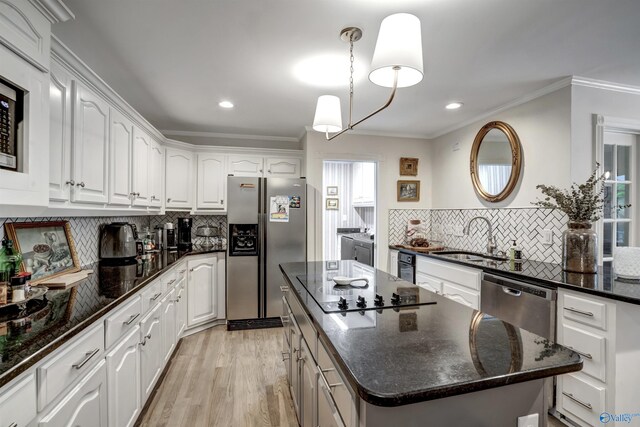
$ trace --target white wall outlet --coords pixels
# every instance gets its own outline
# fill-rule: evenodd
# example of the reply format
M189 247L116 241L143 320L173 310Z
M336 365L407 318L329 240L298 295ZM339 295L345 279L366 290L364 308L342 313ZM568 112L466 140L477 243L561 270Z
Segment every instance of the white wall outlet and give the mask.
M463 230L463 226L461 225L457 225L453 227L453 234L458 237L462 237L464 235Z
M453 226L450 224L449 224L445 226L444 230L445 234L450 235L454 234L453 233Z
M451 147L452 147L452 152L459 151L460 149L460 142L454 142Z
M539 415L540 414L536 413L535 414L531 414L524 416L518 417L518 420L517 427L539 427Z
M553 234L552 230L548 229L545 229L541 231L542 237L542 243L546 245L552 245L553 243Z

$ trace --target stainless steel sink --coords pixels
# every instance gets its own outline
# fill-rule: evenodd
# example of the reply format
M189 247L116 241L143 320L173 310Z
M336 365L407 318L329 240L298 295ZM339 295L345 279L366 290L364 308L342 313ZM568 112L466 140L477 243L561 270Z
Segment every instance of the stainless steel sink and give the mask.
M441 251L437 252L432 252L433 255L441 256L458 260L470 262L494 261L501 262L509 260L507 257L497 256L486 254L468 251Z

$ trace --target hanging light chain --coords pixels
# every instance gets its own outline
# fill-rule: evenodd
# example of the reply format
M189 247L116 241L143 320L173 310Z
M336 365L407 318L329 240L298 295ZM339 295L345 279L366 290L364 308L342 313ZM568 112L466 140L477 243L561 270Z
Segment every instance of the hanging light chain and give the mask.
M349 90L350 90L349 94L350 98L349 109L349 119L348 126L350 129L352 122L352 111L354 91L354 83L353 79L354 69L354 57L353 53L354 39L354 33L352 32L349 39L350 43L350 78L349 82L350 86Z

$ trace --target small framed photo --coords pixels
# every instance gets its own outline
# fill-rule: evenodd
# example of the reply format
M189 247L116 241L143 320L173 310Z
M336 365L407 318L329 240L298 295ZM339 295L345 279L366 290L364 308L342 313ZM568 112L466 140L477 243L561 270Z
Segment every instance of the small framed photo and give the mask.
M411 158L401 157L400 160L400 166L399 171L401 176L417 176L418 170L418 164L419 158Z
M9 239L13 240L15 247L23 256L22 270L32 273L32 284L36 284L45 280L65 274L80 271L81 269L68 221L52 221L50 222L33 222L5 223L5 230Z
M327 198L326 201L326 209L329 210L339 210L339 199L337 198Z
M338 194L338 187L336 186L328 186L326 190L327 196L337 196Z
M420 181L416 180L398 180L397 183L397 202L416 202L420 200Z
M329 271L332 270L338 270L339 266L339 261L326 261L325 265L325 269Z

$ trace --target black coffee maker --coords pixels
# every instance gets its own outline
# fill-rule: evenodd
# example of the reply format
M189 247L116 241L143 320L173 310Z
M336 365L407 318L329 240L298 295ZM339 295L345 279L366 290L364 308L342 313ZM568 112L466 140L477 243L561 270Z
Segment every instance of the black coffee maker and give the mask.
M183 250L192 250L193 246L191 234L192 230L193 222L193 218L178 218L178 249Z

